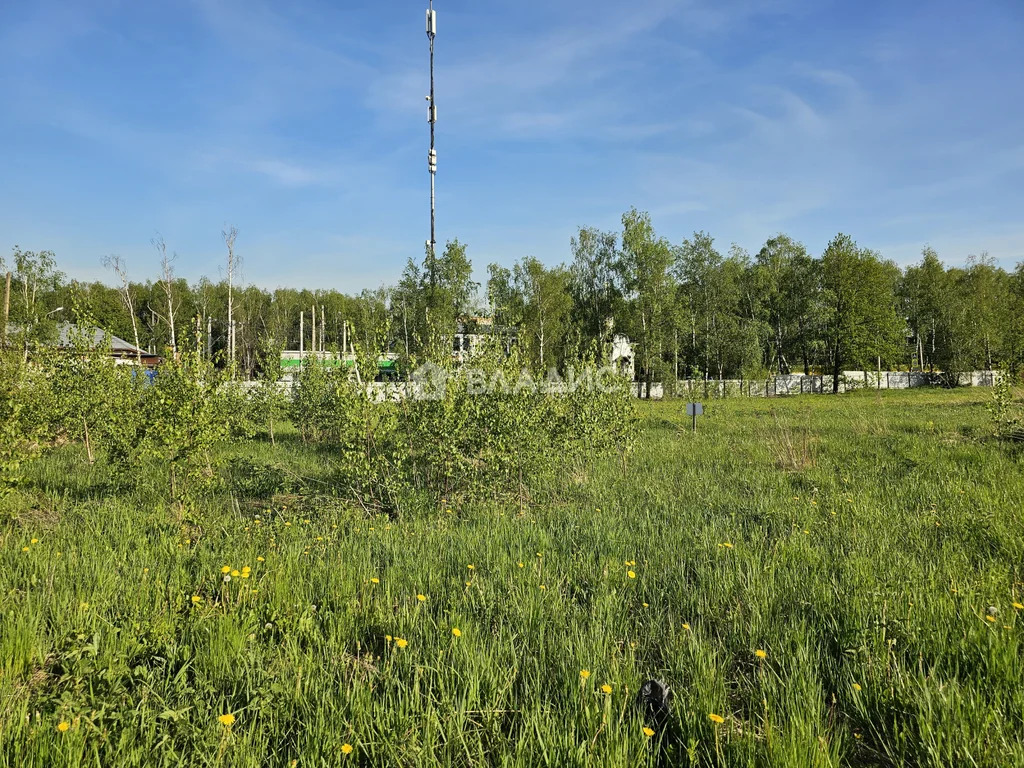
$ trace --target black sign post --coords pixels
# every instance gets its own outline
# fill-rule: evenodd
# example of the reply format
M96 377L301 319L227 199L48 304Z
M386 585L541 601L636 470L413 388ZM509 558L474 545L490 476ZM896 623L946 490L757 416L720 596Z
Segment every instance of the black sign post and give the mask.
M697 415L703 415L704 410L702 403L687 403L686 410L687 415L692 417L692 431L696 432Z

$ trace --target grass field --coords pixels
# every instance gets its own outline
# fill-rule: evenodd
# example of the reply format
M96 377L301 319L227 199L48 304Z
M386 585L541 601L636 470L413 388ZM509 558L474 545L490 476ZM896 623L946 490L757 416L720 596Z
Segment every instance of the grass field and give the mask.
M90 470L76 445L40 459L0 534L0 756L4 765L298 765L740 765L773 766L877 765L1024 766L1024 479L1021 453L988 437L987 390L897 392L711 402L694 435L679 402L644 404L642 439L627 464L608 460L534 489L531 504L460 504L396 520L366 518L330 494L336 461L293 437L233 446L233 481L189 523L168 507L156 482L127 490L100 465ZM655 723L634 704L639 686L650 677L664 680L673 690L669 718Z

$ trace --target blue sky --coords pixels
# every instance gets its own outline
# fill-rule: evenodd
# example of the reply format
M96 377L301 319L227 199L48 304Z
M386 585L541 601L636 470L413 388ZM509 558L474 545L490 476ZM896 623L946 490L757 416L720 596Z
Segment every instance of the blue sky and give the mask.
M838 230L902 264L915 260L927 242L951 265L984 250L1008 268L1024 258L1024 5L1018 0L946 1L755 0L492 2L437 0L438 240L463 239L480 276L487 264L533 255L549 263L569 260L569 238L580 224L615 230L630 205L649 211L659 232L677 243L697 229L709 230L724 251L733 241L753 252L774 233L784 230L818 253ZM40 0L0 5L0 248L53 249L69 276L103 278L102 255L120 253L135 280L157 275L151 238L162 233L186 278L222 273L222 228L237 225L245 279L262 286L332 287L351 292L395 281L407 257L421 258L428 229L425 1L231 0Z

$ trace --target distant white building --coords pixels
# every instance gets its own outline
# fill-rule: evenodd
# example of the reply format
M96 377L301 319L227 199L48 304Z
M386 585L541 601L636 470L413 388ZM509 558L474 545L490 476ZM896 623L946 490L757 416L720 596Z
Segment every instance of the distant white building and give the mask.
M493 318L480 316L464 318L457 322L455 332L452 337L452 350L453 358L460 362L464 362L475 354L490 339L497 337L504 340L507 352L511 343L518 335L518 329L494 326Z
M619 373L626 377L631 381L635 379L635 367L634 354L631 343L628 337L623 334L615 333L612 338L612 342L609 357L609 363L614 366Z

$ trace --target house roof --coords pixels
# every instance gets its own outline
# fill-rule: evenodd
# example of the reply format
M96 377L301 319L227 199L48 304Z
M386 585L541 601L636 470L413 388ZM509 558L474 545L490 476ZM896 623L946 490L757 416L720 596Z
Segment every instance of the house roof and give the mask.
M91 331L91 342L89 338L90 330L84 330L85 339L93 349L110 345L112 355L140 355L146 357L153 357L150 353L140 349L126 341L95 326ZM57 346L63 348L69 348L79 341L83 332L77 325L70 323L60 323L58 327L58 333Z

